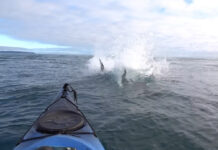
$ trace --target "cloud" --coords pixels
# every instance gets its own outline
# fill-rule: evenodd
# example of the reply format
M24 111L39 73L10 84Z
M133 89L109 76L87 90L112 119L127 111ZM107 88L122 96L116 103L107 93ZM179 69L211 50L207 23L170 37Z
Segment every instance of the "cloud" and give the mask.
M106 0L102 1L98 0L83 0L79 1L59 0L1 0L0 11L0 33L6 34L21 39L35 40L55 44L75 46L93 47L97 43L110 41L121 35L131 36L131 34L143 34L148 35L148 38L152 38L156 49L168 48L175 49L178 47L181 49L199 51L218 51L218 32L217 28L218 24L218 1L214 0L157 0Z

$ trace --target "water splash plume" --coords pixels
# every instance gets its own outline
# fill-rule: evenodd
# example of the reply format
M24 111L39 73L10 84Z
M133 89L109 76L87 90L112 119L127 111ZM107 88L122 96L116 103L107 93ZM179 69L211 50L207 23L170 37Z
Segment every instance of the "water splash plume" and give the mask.
M122 37L117 38L110 41L104 42L101 44L96 45L95 50L94 56L90 59L88 63L88 67L91 73L97 73L101 72L99 58L103 62L104 66L104 73L110 73L114 75L118 83L122 86L122 76L123 75L125 68L127 72L126 76L126 80L133 82L138 79L153 76L157 76L163 74L163 72L167 70L168 66L166 59L158 59L154 57L152 53L153 47L152 43L143 36L136 36L126 37L122 36Z

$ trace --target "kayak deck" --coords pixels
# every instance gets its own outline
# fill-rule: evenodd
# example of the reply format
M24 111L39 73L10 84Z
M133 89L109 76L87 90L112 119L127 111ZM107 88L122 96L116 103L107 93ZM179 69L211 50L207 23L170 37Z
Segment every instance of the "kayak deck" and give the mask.
M49 106L46 109L33 124L31 128L27 132L15 148L15 150L36 150L41 147L45 146L60 147L69 147L78 150L105 150L96 135L94 129L93 129L84 115L79 109L75 103L76 102L77 98L76 93L71 87L70 89L68 84L65 84L61 93L53 103ZM74 93L75 102L74 103L72 98L69 93L71 91L75 92Z

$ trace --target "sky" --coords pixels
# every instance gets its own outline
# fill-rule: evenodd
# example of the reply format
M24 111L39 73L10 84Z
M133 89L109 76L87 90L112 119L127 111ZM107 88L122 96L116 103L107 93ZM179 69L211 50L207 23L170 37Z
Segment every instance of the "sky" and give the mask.
M32 41L26 40L16 39L12 37L6 35L0 34L0 46L11 47L16 47L30 49L36 49L53 48L68 48L68 46L63 46L51 44L41 43L43 42Z
M190 50L190 53L197 52L211 52L213 53L218 52L218 0L133 0L81 0L79 1L71 0L1 0L0 5L0 46L9 46L29 48L60 48L60 53L62 48L68 47L80 47L83 49L94 49L99 42L102 45L110 45L118 36L131 37L138 35L142 35L151 41L155 48L159 53L172 52L175 54L184 52L187 54Z

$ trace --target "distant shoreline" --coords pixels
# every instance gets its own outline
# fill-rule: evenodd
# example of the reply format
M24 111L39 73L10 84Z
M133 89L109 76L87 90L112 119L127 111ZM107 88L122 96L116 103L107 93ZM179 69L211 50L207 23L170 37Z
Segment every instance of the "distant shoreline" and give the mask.
M33 52L17 51L0 51L0 54L37 54Z

